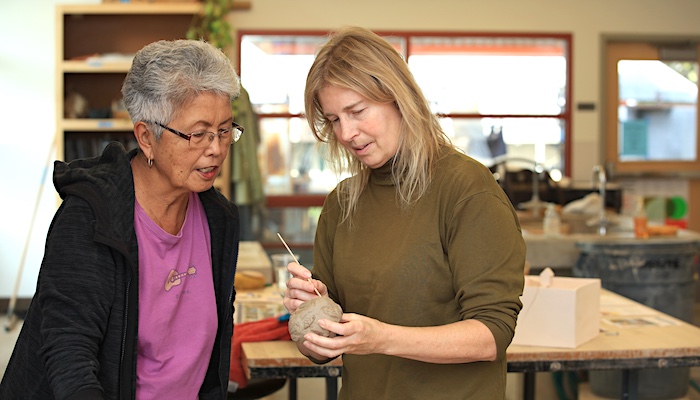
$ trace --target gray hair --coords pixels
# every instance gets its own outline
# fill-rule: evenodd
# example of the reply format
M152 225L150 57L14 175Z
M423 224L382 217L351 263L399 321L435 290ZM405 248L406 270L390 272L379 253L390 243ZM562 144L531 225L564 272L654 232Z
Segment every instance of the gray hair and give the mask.
M230 61L222 51L203 41L182 39L173 41L162 40L147 45L136 53L131 67L123 83L122 92L125 106L133 122L144 121L167 123L173 120L184 105L203 92L210 92L227 97L232 101L240 95L240 80ZM154 131L156 138L160 138L162 130L158 126Z

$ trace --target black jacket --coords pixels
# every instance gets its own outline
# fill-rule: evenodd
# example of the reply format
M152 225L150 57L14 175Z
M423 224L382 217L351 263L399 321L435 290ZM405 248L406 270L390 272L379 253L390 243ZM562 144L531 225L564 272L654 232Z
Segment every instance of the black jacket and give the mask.
M138 307L138 248L134 226L134 189L130 163L137 150L127 153L119 143L111 143L99 157L74 161L69 164L57 161L54 167L54 185L64 200L50 225L36 290L0 388L0 400L24 399L131 399L135 397ZM233 285L239 242L239 220L237 208L214 188L199 194L206 213L211 235L211 251L219 327L210 362L199 396L201 400L226 398L229 370L234 292Z

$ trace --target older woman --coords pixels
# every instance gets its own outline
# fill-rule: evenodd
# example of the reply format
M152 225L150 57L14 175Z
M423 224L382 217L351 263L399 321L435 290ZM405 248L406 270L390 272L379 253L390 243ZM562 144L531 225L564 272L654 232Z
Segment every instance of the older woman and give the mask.
M63 200L50 228L36 292L0 388L1 399L222 399L226 397L232 324L233 283L239 238L238 209L212 187L232 145L244 130L233 121L231 102L239 93L239 78L223 53L203 41L156 41L138 52L121 89L140 149L127 153L119 143L109 144L100 157L55 163L54 183Z
M524 279L525 247L515 210L487 168L452 147L402 57L388 42L364 28L344 28L334 33L320 50L309 72L305 91L306 117L316 138L327 145L332 162L349 166L354 176L340 183L325 201L315 237L313 281L306 281L312 273L293 262L288 267L295 277L288 282L284 303L291 313L304 302L316 296L314 288L338 302L345 312L339 323L321 319L320 326L339 335L330 339L310 332L296 345L309 357L319 362L343 355L341 399L505 399L506 360L505 351L513 337Z

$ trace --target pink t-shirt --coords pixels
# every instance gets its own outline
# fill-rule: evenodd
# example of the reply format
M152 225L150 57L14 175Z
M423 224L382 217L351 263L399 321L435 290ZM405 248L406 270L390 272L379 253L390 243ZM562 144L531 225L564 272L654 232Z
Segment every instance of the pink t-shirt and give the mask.
M210 249L210 232L203 207L196 193L191 193L184 223L178 235L172 235L166 232L150 219L137 201L135 205L135 228L138 241L139 259L139 314L136 400L161 399L197 399L209 362L218 327Z

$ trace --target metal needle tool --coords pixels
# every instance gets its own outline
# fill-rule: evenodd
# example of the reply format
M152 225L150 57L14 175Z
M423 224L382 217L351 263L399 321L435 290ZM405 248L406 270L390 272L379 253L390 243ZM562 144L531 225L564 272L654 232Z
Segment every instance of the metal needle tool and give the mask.
M282 237L280 233L277 233L277 235L283 244L297 264L299 264L299 263L296 257L291 250L285 241ZM322 296L318 290L317 290L314 285L314 290L319 297L323 297ZM310 276L307 280L313 284Z

